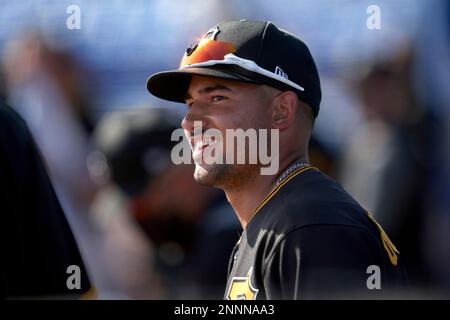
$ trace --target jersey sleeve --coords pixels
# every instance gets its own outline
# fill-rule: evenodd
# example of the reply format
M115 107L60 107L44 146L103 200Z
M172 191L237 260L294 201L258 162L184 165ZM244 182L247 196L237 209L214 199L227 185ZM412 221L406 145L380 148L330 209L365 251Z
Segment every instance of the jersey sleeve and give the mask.
M372 289L368 289L368 280L372 275L374 268L369 266L377 266L382 269L383 258L379 241L368 231L362 228L342 225L311 225L293 230L285 235L268 258L262 273L267 299L319 299L362 298L373 295L377 291L372 285L377 285L375 278L369 280Z

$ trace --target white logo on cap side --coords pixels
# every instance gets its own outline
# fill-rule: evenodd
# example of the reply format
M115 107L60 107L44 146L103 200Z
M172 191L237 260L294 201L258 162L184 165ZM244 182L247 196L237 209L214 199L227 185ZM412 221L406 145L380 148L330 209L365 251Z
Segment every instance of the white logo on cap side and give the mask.
M244 69L270 78L286 84L296 89L302 91L306 91L303 87L288 79L286 74L278 67L285 76L269 71L257 65L254 61L241 58L231 53L225 55L223 60L211 60L204 62L187 65L180 68L181 69L201 67L206 67L215 65L219 64L234 65L238 66Z
M288 75L278 66L276 66L275 70L275 74L280 75L285 78L288 79Z

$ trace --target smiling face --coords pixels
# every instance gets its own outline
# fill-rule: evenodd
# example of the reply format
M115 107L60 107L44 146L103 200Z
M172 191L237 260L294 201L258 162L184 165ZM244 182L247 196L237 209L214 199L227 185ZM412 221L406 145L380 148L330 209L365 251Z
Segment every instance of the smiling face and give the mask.
M225 80L202 76L193 76L186 97L186 102L188 106L188 110L182 122L182 126L187 137L191 142L195 165L194 179L203 184L223 188L237 188L254 175L259 173L259 164L225 164L225 154L231 151L226 149L226 129L269 129L271 124L269 109L270 99L272 92L266 86L234 81ZM206 146L212 147L215 142L223 145L223 164L207 164L204 160ZM207 135L201 134L194 137L194 121L201 121L203 134L207 129L215 129L221 132L223 140L212 141ZM237 155L235 146L234 154ZM248 156L245 162L248 163Z

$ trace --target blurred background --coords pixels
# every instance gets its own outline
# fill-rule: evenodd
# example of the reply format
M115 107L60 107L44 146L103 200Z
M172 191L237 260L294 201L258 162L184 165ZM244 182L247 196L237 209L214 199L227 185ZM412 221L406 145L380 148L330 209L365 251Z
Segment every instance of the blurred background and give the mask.
M191 165L173 166L170 161L170 133L179 126L185 107L154 98L146 91L146 80L151 73L177 67L186 48L217 22L236 19L270 20L277 26L295 33L307 43L317 64L321 78L323 97L311 148L311 162L337 180L378 219L399 249L407 265L411 287L399 296L405 298L450 298L450 3L444 0L342 0L318 1L308 0L186 1L148 0L122 1L0 0L0 98L6 100L27 122L43 155L57 193L79 246L91 279L100 298L137 299L153 298L222 299L225 284L228 256L241 231L238 220L221 192L200 186L193 181ZM370 28L373 12L370 5L379 7L379 28ZM78 13L80 19L77 27L74 15Z

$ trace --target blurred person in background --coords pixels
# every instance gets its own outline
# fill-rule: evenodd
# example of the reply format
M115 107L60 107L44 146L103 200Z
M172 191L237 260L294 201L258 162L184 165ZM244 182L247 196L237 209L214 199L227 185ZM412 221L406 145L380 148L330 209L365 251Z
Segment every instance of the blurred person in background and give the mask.
M12 109L3 103L0 97L0 199L2 218L0 226L2 261L0 268L0 297L12 299L17 298L77 298L90 289L90 282L73 235L46 171L45 166L31 134L22 118ZM71 266L78 266L80 274L79 287L69 288L68 283L77 285L75 279L73 283L68 279L74 273L67 268Z
M151 298L156 296L152 293L148 294L140 285L136 285L136 279L126 277L132 273L139 274L142 270L137 269L140 264L135 261L148 256L150 251L146 245L134 232L132 223L122 219L111 219L111 223L103 224L96 220L92 206L101 188L92 181L87 165L93 151L90 140L94 125L90 115L90 99L85 87L89 82L83 67L77 63L70 53L55 48L45 41L43 35L31 33L10 43L5 52L4 62L7 88L6 93L9 100L15 105L18 112L23 116L34 135L49 169L49 173L68 221L71 226L93 283L98 292L98 298ZM122 208L111 206L104 208L112 213ZM126 274L114 272L119 264ZM105 250L110 245L115 245L115 251ZM139 278L143 285L149 285L150 280L144 281ZM128 262L127 268L123 268L123 260ZM121 203L118 197L113 204Z
M87 83L82 67L78 65L71 55L50 45L43 35L36 32L29 32L7 44L2 61L5 72L6 94L8 101L25 120L36 141L38 147L48 168L49 175L69 224L72 229L92 282L95 287L103 266L98 262L95 245L99 234L90 220L88 212L89 204L95 196L96 186L90 179L86 164L86 158L90 151L89 138L93 125L88 116L89 99L83 86Z
M85 158L89 151L89 137L93 129L94 124L90 117L90 103L86 88L88 75L83 73L83 69L70 54L49 44L41 34L33 32L24 35L10 42L6 48L3 59L8 99L25 120L36 139L45 159L48 163L51 177L57 185L57 190L62 189L62 194L74 196L77 201L88 202L94 194L94 185L89 181L85 164Z
M428 251L433 249L425 245L424 234L429 209L428 204L431 173L437 169L435 154L439 141L439 122L429 108L419 100L413 86L412 77L412 68L414 60L414 51L410 48L406 48L395 55L370 65L356 86L357 93L361 99L365 123L355 130L344 154L341 175L343 185L373 213L395 242L404 259L411 285L425 293L438 289L440 285L435 278L426 257Z
M450 298L450 147L450 25L450 1L438 1L434 3L428 3L421 18L422 22L418 37L417 52L417 68L419 76L417 80L423 101L427 101L437 115L441 124L436 150L434 150L434 157L437 161L438 167L430 176L430 195L428 199L428 206L429 212L425 226L425 235L426 257L434 276L443 288L446 299Z
M337 178L338 160L337 153L331 149L324 143L313 133L310 140L309 147L308 145L310 164L320 169L324 173L332 178Z
M96 132L97 145L107 163L111 179L128 200L128 212L140 226L154 248L154 254L152 264L156 272L160 275L164 298L177 299L221 299L226 279L228 257L239 236L239 222L231 213L231 209L222 195L216 191L198 185L193 178L193 166L188 164L174 165L171 159L171 150L179 141L171 141L172 132L179 127L180 118L169 111L159 108L153 108L136 111L120 112L105 116L100 123ZM100 204L98 212L102 215L101 207L106 207ZM101 154L97 159L102 160Z

